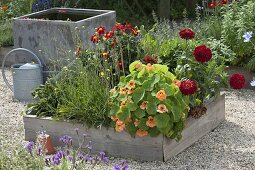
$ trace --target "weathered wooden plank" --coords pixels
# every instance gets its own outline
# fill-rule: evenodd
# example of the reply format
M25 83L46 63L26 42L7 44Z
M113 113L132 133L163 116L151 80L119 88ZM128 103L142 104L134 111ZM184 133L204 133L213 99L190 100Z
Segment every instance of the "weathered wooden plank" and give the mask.
M178 142L174 141L176 140L171 140L165 137L164 138L163 148L164 152L164 161L165 161L181 152L190 146L195 142L201 138L203 136L218 126L225 118L225 95L220 95L217 99L210 102L206 104L207 110L207 114L202 117L198 119L196 119L189 117L187 121L186 127L184 130L182 134L182 139Z
M52 139L55 146L60 146L59 137L66 134L72 137L74 142L74 146L78 147L78 139L76 133L74 129L79 127L81 135L81 141L82 139L82 134L85 133L87 134L86 141L91 141L93 145L93 149L95 152L104 151L108 152L110 155L115 156L143 160L147 160L151 161L156 160L163 160L163 152L162 148L163 142L163 137L162 135L156 138L147 137L143 138L133 138L127 133L115 133L113 129L111 128L107 130L106 128L97 129L93 128L88 128L80 124L74 124L70 122L60 121L55 121L48 118L44 118L40 119L30 115L31 116L24 116L25 136L25 140L35 140L38 131L45 131L50 134Z
M92 141L94 151L97 152L102 151L106 151L112 156L136 159L140 160L153 161L155 160L164 161L184 150L204 135L216 127L221 121L225 119L225 99L224 95L216 99L209 101L206 105L208 110L206 115L205 115L199 119L188 118L186 127L182 134L184 135L180 142L168 139L162 135L157 137L133 138L127 133L115 133L112 128L107 129L105 128L98 129L85 127L81 124L75 124L70 121L55 121L50 118L37 118L31 115L24 116L25 136L25 140L35 140L38 131L45 131L50 134L55 146L61 145L58 138L66 134L73 137L74 146L78 147L78 139L74 129L79 127L81 135L81 141L83 133L87 134L86 141Z

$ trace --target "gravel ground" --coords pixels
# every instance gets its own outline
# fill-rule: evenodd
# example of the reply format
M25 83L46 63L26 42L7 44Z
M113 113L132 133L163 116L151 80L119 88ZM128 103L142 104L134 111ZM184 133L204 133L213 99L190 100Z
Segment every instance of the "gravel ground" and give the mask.
M226 120L213 131L203 137L187 149L172 159L164 163L162 162L140 162L132 160L127 160L131 168L137 170L168 170L172 169L183 170L194 170L207 169L211 170L220 169L229 169L234 170L245 169L250 170L255 169L255 108L254 110L255 102L255 91L249 90L233 91L231 90L226 92ZM0 79L0 146L5 143L21 143L24 139L24 132L21 112L24 108L24 104L18 102L14 102L12 98L12 93L8 90L3 81L2 76ZM96 169L112 169L112 166L108 167L101 167ZM115 163L119 161L118 159L110 163ZM6 73L10 76L10 72Z

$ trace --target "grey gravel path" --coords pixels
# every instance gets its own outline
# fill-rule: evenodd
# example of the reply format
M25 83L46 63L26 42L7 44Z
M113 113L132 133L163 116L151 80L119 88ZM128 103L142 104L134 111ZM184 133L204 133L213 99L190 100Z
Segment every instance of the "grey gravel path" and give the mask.
M184 170L199 170L206 169L211 170L226 169L237 170L241 169L246 170L255 170L255 91L249 90L233 91L231 90L226 92L226 120L212 132L206 135L190 147L172 159L164 163L162 162L139 162L132 160L127 160L132 169L139 170ZM22 142L24 138L24 132L21 112L24 108L24 104L17 102L13 102L12 98L12 94L3 83L2 77L0 77L0 146L4 143L15 143ZM112 169L112 164L108 167L99 167L96 169ZM11 75L9 71L7 75ZM115 159L112 163L116 163Z

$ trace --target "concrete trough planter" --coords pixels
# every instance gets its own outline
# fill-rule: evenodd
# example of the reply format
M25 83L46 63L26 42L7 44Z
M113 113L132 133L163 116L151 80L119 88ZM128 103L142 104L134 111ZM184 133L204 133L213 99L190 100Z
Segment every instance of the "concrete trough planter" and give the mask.
M59 137L65 135L69 135L73 137L74 145L76 147L78 146L76 134L74 128L79 128L82 135L84 133L88 134L87 140L93 143L94 152L105 151L111 156L135 159L135 160L152 161L165 161L181 152L201 138L203 136L217 127L225 118L225 95L223 94L217 98L208 101L205 105L207 108L207 114L198 119L188 118L186 126L182 134L183 138L178 142L167 138L162 135L155 137L133 138L127 133L116 133L112 128L106 129L107 128L97 129L91 128L89 129L81 124L77 124L67 121L55 121L50 118L37 118L31 115L24 116L25 138L27 141L36 139L37 132L44 130L51 135L51 137L55 146L60 146Z
M13 20L13 25L14 47L17 48L22 47L30 50L36 54L41 60L46 70L52 60L54 61L59 60L66 58L75 57L74 53L77 47L82 45L82 49L91 47L90 37L94 34L96 27L103 26L109 31L115 24L116 20L116 15L115 11L105 10L82 9L64 8L54 8L22 16ZM81 42L78 41L80 40L76 37L80 38Z

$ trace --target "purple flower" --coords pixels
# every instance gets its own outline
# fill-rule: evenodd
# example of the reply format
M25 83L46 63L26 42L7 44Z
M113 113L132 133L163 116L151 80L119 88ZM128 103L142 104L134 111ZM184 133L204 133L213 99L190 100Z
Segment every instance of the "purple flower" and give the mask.
M113 169L114 168L116 170L121 170L121 167L118 165L114 165Z
M61 142L65 145L70 146L72 145L72 137L68 136L69 135L65 135L63 136L58 140Z
M82 160L83 158L84 160L84 156L81 154L79 154L78 157L78 159Z
M70 149L66 149L66 155L69 155L70 153Z
M38 155L41 155L42 151L42 149L43 149L41 145L40 146L39 145L37 149L38 151Z
M69 161L73 161L73 156L68 156Z
M25 148L31 153L33 149L34 145L34 142L30 141L26 144Z
M59 165L60 163L60 159L58 155L57 154L53 155L53 159L52 157L53 161L54 166L55 165Z
M101 151L100 154L101 156L105 156L105 152Z
M65 152L62 150L59 151L55 154L61 159L63 156L64 158Z
M120 163L122 164L126 163L126 160L121 160Z
M244 40L244 42L250 42L250 40L252 37L253 32L249 31L251 32L245 32L243 36Z
M89 162L93 160L93 159L90 155L89 157L85 157L84 160L87 162Z
M126 163L122 168L122 170L129 170L129 167Z
M106 157L105 157L101 160L106 164L110 163L109 162L109 159Z

